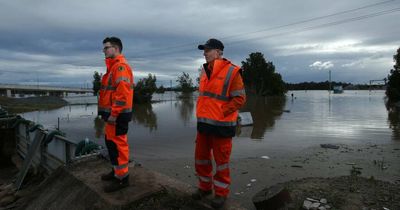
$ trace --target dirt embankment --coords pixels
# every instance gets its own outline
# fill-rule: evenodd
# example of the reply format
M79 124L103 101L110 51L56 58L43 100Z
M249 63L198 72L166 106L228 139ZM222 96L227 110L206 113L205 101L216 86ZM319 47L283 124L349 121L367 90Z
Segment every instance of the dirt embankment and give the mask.
M19 113L40 110L46 110L59 108L64 106L68 104L68 102L67 102L61 98L53 96L30 97L28 98L10 98L2 96L0 96L0 103L1 107L5 109L9 112L14 114Z
M237 158L233 157L230 165L231 169L232 182L230 198L238 202L244 207L250 209L255 209L252 198L256 193L266 188L277 184L310 177L326 179L328 183L330 178L349 176L352 172L354 166L358 172L358 177L372 180L389 182L399 190L400 184L400 146L399 142L394 141L387 144L377 144L373 143L357 144L337 144L340 149L329 149L323 148L319 145L290 152L285 152L271 149L262 154L269 155L264 158L260 155L255 155L251 157ZM142 163L151 169L191 184L197 183L197 179L194 175L193 158L184 158L143 160L143 158L139 157ZM378 188L377 196L384 195L379 198L385 199L385 193L382 193L385 188ZM359 209L363 207L373 206L375 204L368 204L368 198ZM336 204L340 204L330 197L326 197L328 202L332 201ZM391 205L387 205L383 202L383 206L392 210ZM312 194L307 196L312 197Z
M318 203L322 199L326 199L327 205L334 209L348 210L359 209L367 210L378 209L388 209L392 210L396 209L400 209L400 196L398 193L400 190L400 185L374 179L373 177L369 178L360 177L356 175L351 175L349 176L327 178L307 178L286 182L284 184L289 191L292 199L294 209L302 209L306 199L317 201L313 203Z
M20 190L17 192L12 182L17 174L18 170L12 167L6 168L0 168L0 177L0 209L100 209L130 209L151 210L155 209L160 210L211 210L210 201L206 199L202 201L198 201L192 200L191 194L196 189L187 184L159 173L152 171L132 162L129 165L129 186L113 193L105 193L102 188L111 182L101 181L100 175L109 171L110 167L109 161L102 158L93 157L75 162L68 166L59 168L49 176L43 174L40 170L35 173L32 169L27 174ZM234 202L228 201L225 210L245 210Z

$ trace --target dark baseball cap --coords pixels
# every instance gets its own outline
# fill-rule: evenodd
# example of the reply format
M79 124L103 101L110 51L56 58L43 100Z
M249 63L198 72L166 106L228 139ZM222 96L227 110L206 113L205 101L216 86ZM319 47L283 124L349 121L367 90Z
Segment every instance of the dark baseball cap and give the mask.
M210 39L209 39L206 43L202 45L198 45L198 49L200 50L209 49L218 49L223 51L224 47L223 43L220 41L216 39L212 38Z

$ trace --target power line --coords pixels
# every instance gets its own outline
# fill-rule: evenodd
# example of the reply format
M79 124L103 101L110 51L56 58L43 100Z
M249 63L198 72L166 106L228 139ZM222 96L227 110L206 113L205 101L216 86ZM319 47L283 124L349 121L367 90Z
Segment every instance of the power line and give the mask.
M400 7L393 9L370 14L342 20L318 25L316 26L307 27L297 30L295 30L287 32L278 33L270 35L257 37L253 38L245 39L240 40L231 42L228 44L234 44L239 43L244 41L257 40L273 37L278 36L290 34L303 32L317 29L322 28L338 25L356 21L365 19L384 15L400 11Z
M368 8L377 6L391 2L396 1L394 0L389 0L387 1L381 2L372 4L357 8L344 11L331 14L308 19L300 21L287 24L270 28L263 29L256 31L239 34L226 37L224 38L232 38L241 36L246 35L258 33L268 31L274 30L287 27L290 26L292 26L314 21L324 19L326 18L344 14L349 13L360 10Z
M253 38L249 38L230 42L226 42L229 44L235 44L240 43L244 41L248 41L264 39L273 37L278 36L282 36L290 34L303 32L317 29L322 28L338 25L365 19L384 15L400 11L400 7L392 9L360 16L332 22L327 23L309 27L305 27L300 29L287 32L283 32L270 35L266 35ZM144 54L137 56L142 58L148 56L156 56L184 52L193 50L193 46L192 44L190 49L176 49L172 48L172 50L165 52L156 53L148 54Z
M323 19L335 16L353 12L364 9L378 6L392 2L397 0L387 0L389 1L385 1L367 5L360 7L331 14L312 18L299 21L282 25L264 29L259 30L250 32L242 33L224 37L221 37L221 39L229 39L242 36L259 33L262 32L270 31L287 27L292 26ZM174 49L190 46L192 47L200 43L198 42L193 42L191 43L190 43L178 45L152 50L142 52L142 55L146 55L145 56L154 52L158 52L167 50L170 51L170 50L176 48ZM140 55L136 57L141 57L141 55Z

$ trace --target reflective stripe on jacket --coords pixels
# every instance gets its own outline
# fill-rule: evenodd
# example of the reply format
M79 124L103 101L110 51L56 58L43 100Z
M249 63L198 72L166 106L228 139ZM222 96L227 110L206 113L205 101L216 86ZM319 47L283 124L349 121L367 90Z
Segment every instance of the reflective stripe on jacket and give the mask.
M198 96L196 115L198 124L204 124L212 126L234 128L237 122L238 112L237 110L231 112L225 116L224 113L224 107L228 105L232 98L239 95L244 94L244 90L231 90L232 82L236 76L238 76L240 68L234 65L227 59L220 59L215 60L209 79L203 68L200 78L199 97Z

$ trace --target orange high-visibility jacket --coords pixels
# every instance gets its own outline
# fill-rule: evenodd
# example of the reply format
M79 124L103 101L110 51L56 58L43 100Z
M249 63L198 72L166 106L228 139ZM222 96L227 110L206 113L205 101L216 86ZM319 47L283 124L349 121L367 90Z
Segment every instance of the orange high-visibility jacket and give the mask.
M99 115L101 115L103 119L107 121L108 117L111 115L117 118L117 120L130 121L132 116L133 97L133 93L134 83L132 70L123 55L119 55L114 58L107 58L106 60L107 72L102 78L100 91L98 105L98 111Z
M228 59L219 59L214 61L213 67L209 80L203 68L200 78L199 97L197 103L197 119L198 123L209 124L207 125L222 127L232 127L236 126L238 115L238 110L235 110L226 114L226 108L232 100L233 97L240 96L244 97L245 92L242 84L240 89L232 89L232 84L234 80L238 75L240 70L240 67L233 65Z

